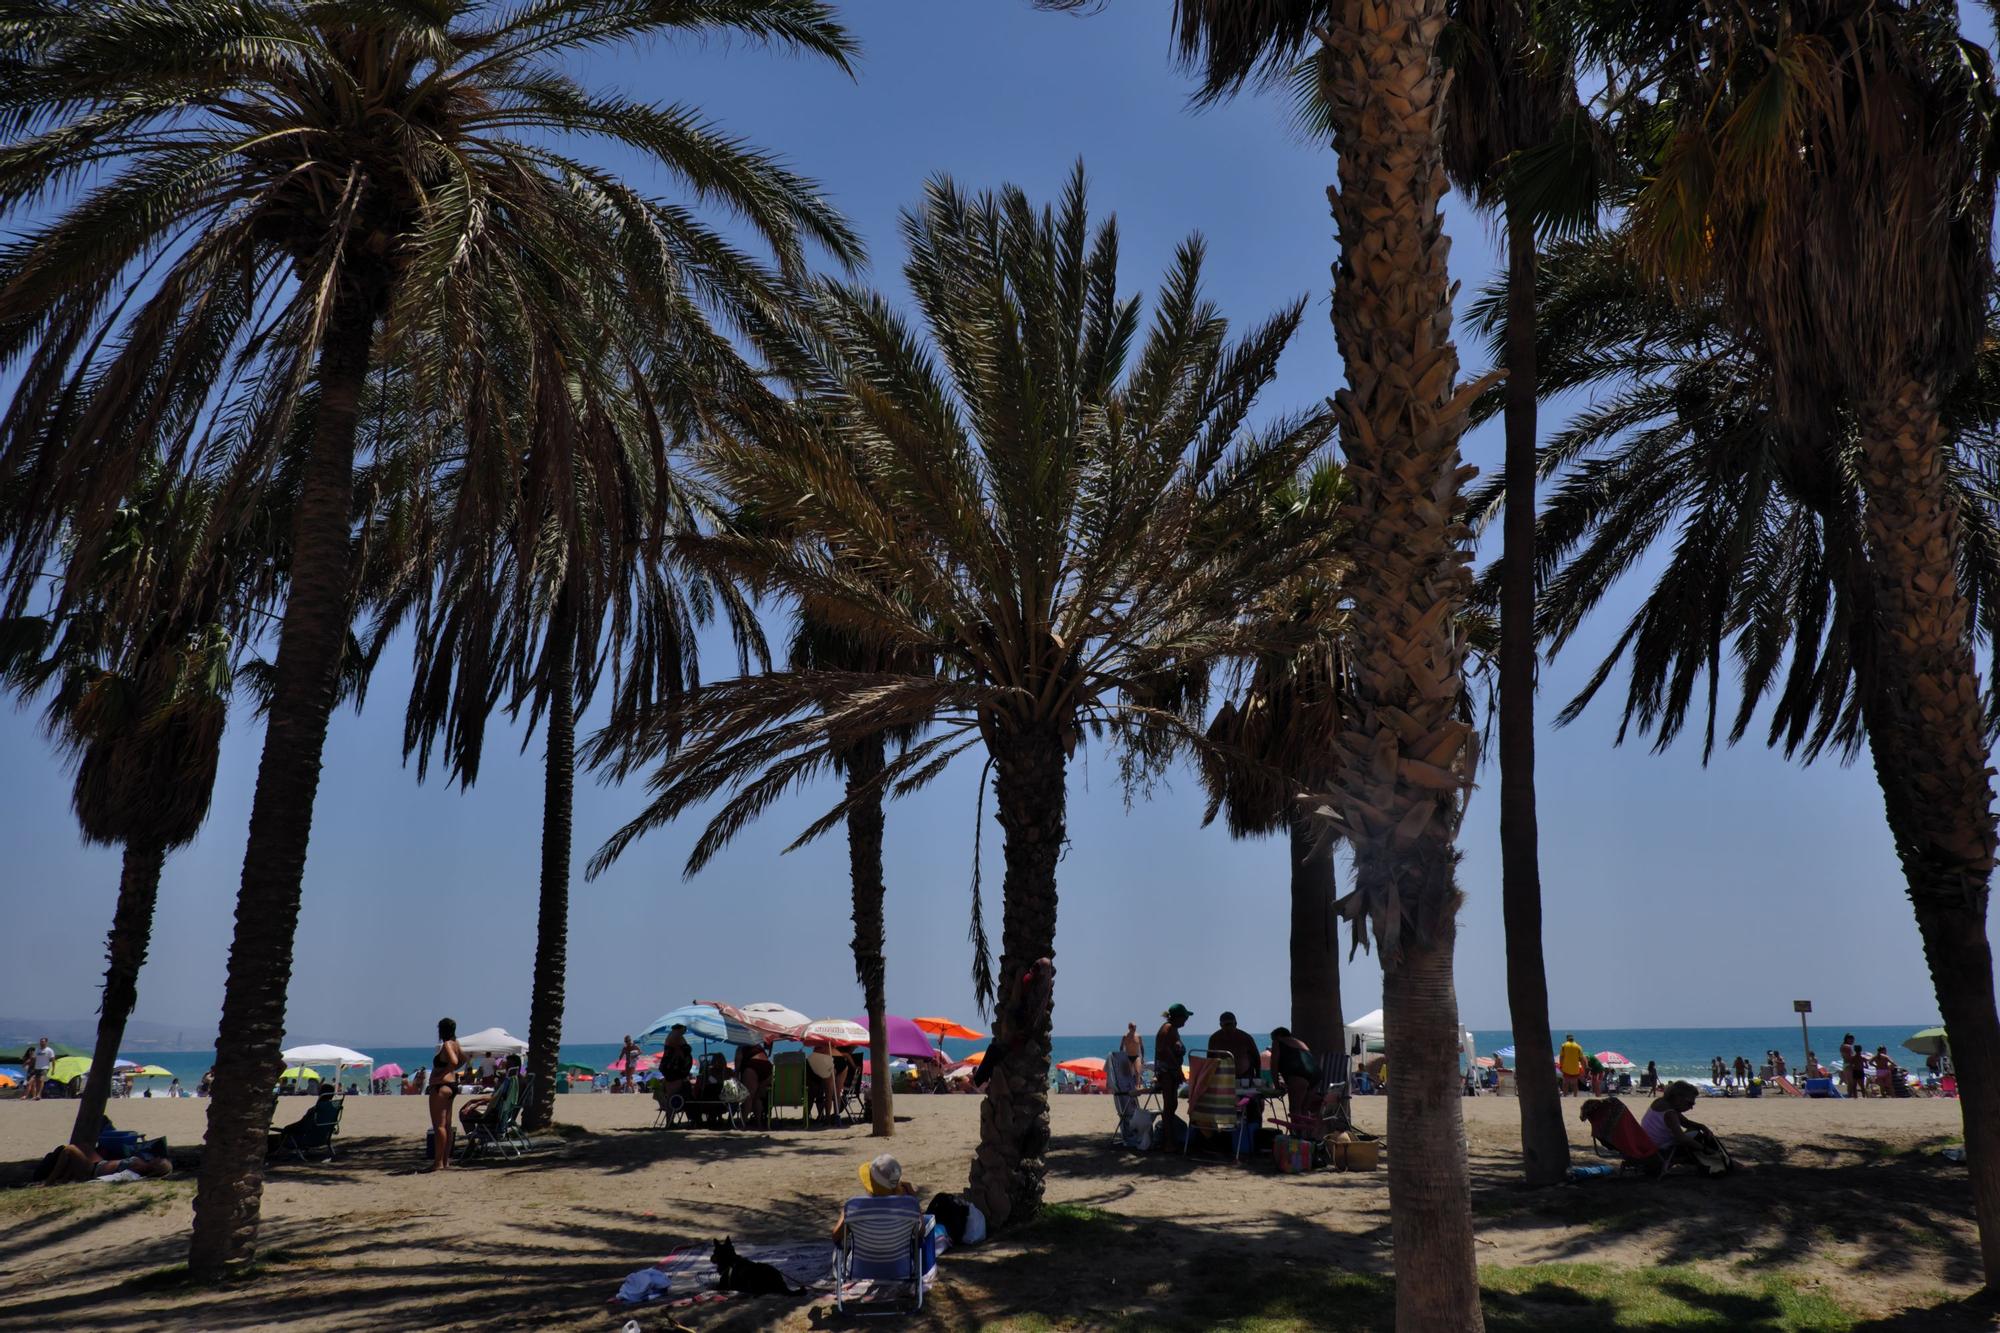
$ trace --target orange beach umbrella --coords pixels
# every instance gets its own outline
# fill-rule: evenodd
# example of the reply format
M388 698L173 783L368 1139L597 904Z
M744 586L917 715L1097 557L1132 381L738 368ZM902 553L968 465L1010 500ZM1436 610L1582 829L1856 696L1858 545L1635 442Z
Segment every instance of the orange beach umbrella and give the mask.
M966 1040L981 1040L987 1035L948 1018L938 1017L917 1017L910 1021L921 1030L941 1038L950 1038Z

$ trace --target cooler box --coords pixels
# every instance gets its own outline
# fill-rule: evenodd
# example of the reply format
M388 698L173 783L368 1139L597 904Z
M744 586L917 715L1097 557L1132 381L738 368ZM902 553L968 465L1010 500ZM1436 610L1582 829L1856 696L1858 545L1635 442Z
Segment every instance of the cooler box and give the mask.
M1831 1098L1836 1096L1832 1078L1809 1078L1803 1081L1802 1085L1806 1096L1810 1098Z
M107 1158L123 1158L133 1155L138 1148L140 1136L136 1131L120 1131L107 1129L100 1132L97 1142L97 1151L100 1156Z

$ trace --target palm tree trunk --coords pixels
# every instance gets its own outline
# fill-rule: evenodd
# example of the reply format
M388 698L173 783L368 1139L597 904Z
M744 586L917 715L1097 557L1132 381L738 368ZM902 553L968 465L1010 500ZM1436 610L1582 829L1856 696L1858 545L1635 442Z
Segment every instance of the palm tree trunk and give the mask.
M863 989L870 1034L871 1087L870 1100L872 1136L893 1137L894 1121L886 1024L883 842L885 817L879 792L854 804L847 817L854 933L853 950L857 979ZM885 767L885 744L879 734L858 743L844 754L847 789L850 795L874 780Z
M985 1061L993 1067L982 1106L980 1141L970 1173L970 1192L993 1228L1029 1219L1041 1205L1046 1167L1044 1158L1050 1136L1049 1097L1054 942L1057 908L1056 868L1065 838L1065 748L1053 728L1014 734L993 729L987 739L995 764L996 817L1004 832L1003 937L993 1038ZM1050 960L1048 972L1037 967L1040 960Z
M1986 921L1996 839L1983 711L1969 631L1970 609L1956 582L1959 530L1946 473L1950 444L1932 392L1912 380L1860 407L1865 532L1872 578L1874 658L1865 716L1876 772L1957 1067L1967 1151L1987 1286L2000 1290L2000 1024Z
M544 1128L553 1121L553 1105L565 998L567 933L571 860L574 764L575 618L567 589L557 595L548 628L548 711L538 927L531 1006L529 1046L530 1098L523 1111L523 1123L530 1128Z
M1459 1055L1460 1033L1452 967L1456 920L1447 912L1421 940L1407 940L1397 961L1385 959L1383 987L1386 1047L1392 1064L1388 1085L1387 1127L1390 1201L1398 1330L1482 1328L1476 1261L1472 1252ZM1445 861L1429 860L1428 873L1449 883L1453 879L1449 850Z
M1464 1148L1451 963L1459 898L1455 878L1458 801L1472 728L1455 716L1462 696L1464 643L1458 621L1470 589L1468 533L1457 521L1462 477L1457 443L1476 384L1453 388L1458 365L1451 334L1451 286L1440 204L1446 185L1440 148L1446 83L1436 55L1446 18L1444 0L1341 0L1319 56L1320 89L1332 121L1339 185L1328 193L1340 244L1331 309L1348 383L1336 398L1351 501L1344 514L1355 645L1353 712L1335 753L1339 809L1356 858L1358 894L1375 932L1384 970L1385 1025L1396 1067L1391 1084L1390 1198L1399 1329L1429 1332L1482 1329Z
M1536 456L1538 440L1535 329L1536 248L1529 219L1510 206L1508 221L1509 279L1506 337L1505 471L1499 672L1500 834L1507 979L1521 1123L1524 1177L1529 1185L1555 1184L1567 1179L1570 1151L1555 1070L1543 945L1534 730L1537 665L1535 615Z
M1299 816L1290 825L1291 878L1290 963L1291 987L1290 1024L1294 1034L1314 1052L1329 1054L1342 1047L1344 1030L1340 983L1339 934L1333 904L1337 894L1334 842L1319 820Z
M275 684L255 790L217 1041L215 1071L189 1251L189 1269L196 1278L213 1279L231 1262L254 1254L261 1202L263 1157L281 1045L300 899L322 753L350 616L354 460L359 396L369 369L378 299L349 293L342 296L333 311L319 356L317 408L294 517L289 591L279 633Z
M136 1004L138 975L145 962L165 854L164 849L127 843L123 852L120 888L107 947L108 960L100 1018L91 1064L69 1141L80 1148L94 1148L104 1120L113 1068L128 1020Z

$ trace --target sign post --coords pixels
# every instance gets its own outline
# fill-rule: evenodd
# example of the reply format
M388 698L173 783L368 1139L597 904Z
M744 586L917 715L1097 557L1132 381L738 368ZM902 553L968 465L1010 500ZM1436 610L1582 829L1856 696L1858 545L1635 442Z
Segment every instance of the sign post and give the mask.
M1807 1015L1812 1012L1812 1002L1808 1000L1794 1000L1794 1010L1800 1016L1803 1049L1805 1054L1805 1061L1802 1066L1801 1087L1804 1079L1814 1076L1807 1019Z

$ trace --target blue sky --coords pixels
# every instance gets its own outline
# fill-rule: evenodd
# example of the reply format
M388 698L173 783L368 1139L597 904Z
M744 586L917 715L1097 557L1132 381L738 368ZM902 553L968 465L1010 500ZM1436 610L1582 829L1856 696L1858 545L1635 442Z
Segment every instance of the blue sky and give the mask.
M1046 200L1081 155L1097 212L1119 214L1125 291L1150 291L1186 232L1207 235L1211 294L1242 325L1305 293L1313 305L1264 407L1290 409L1329 394L1341 378L1325 310L1333 243L1324 195L1332 156L1287 134L1282 103L1255 97L1195 114L1168 59L1165 4L1126 4L1087 19L1037 13L1023 1L868 0L843 7L865 51L857 76L739 44L666 45L590 58L589 77L651 99L689 102L820 180L869 241L876 284L899 290L897 212L935 171L979 187L1011 182ZM1697 746L1612 748L1617 714L1601 704L1576 725L1540 733L1541 826L1552 1012L1556 1023L1587 1027L1781 1024L1802 995L1832 1024L1935 1021L1936 1007L1868 764L1799 767L1748 743L1700 765ZM392 660L374 682L365 714L336 714L318 804L290 1002L292 1036L381 1043L422 1040L438 1014L526 1031L536 903L541 745L496 737L475 790L418 784L399 756L406 664ZM1286 1018L1285 847L1199 827L1202 801L1185 772L1149 803L1126 809L1111 755L1081 751L1070 772L1070 851L1062 865L1057 1030L1108 1033L1181 1000L1203 1016L1231 1007L1259 1030ZM830 787L781 805L691 883L678 875L695 824L652 835L601 880L573 887L567 1032L574 1041L610 1040L691 997L780 1001L817 1015L859 1012L850 956L845 849L838 837L784 857L778 851L835 797ZM71 1018L94 1013L118 870L115 852L82 847L68 808L68 780L28 713L0 707L0 920L7 921L0 1013ZM890 1009L972 1017L965 924L978 765L968 762L887 817ZM169 860L138 1016L211 1035L220 1000L260 730L246 719L231 727L211 820L198 843ZM1458 991L1468 1027L1506 1027L1494 771L1487 770L1465 832ZM1544 676L1544 719L1572 694L1634 601L1628 585ZM576 864L639 806L641 791L579 784ZM1452 199L1453 273L1470 294L1496 262L1492 226ZM1379 1004L1379 966L1362 954L1342 979L1350 1017ZM1469 461L1495 465L1499 436L1489 429L1467 439ZM987 826L987 885L999 884L999 832ZM667 194L674 182L633 169L638 186ZM1479 348L1461 344L1467 371L1484 364ZM708 672L729 670L719 641ZM1213 966L1219 937L1232 964Z

